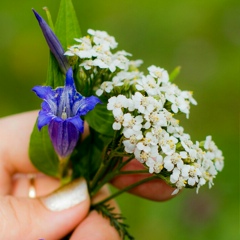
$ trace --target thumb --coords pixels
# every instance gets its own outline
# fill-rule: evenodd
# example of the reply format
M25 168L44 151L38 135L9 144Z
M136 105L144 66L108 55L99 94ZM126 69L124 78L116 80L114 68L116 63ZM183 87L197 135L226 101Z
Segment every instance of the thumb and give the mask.
M11 196L4 196L0 197L0 239L52 239L60 239L70 232L85 218L88 213L90 204L90 199L88 193L86 181L84 179L80 179L74 181L71 183L60 188L49 195L42 198L31 199L29 198L18 198Z

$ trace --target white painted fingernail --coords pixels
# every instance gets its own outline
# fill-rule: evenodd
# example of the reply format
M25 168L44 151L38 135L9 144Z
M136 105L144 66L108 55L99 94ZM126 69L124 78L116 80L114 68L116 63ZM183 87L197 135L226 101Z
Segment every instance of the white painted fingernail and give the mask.
M43 203L46 207L47 208L52 211L61 211L72 207L80 203L88 198L88 192L86 180L82 178L75 180L69 184L66 185L60 188L49 195L48 196L41 199Z

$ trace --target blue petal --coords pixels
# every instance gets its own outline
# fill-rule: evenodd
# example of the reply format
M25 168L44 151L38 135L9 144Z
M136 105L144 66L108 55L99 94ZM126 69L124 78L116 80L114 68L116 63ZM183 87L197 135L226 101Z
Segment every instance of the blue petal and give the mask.
M37 96L41 98L47 102L52 112L55 114L57 113L57 106L56 97L56 93L51 87L47 86L36 86L32 89L37 95ZM46 104L43 106L46 107Z
M46 101L43 101L41 105L42 110L48 112L52 112L52 111L49 105Z
M81 115L79 116L86 115L89 111L93 110L96 105L96 104L101 103L100 99L94 96L90 96L90 97L83 98L81 101L75 102L74 106L73 107L73 112L76 112L74 113Z
M75 147L78 141L79 137L79 131L75 126L74 124L68 121L58 121L52 120L50 123L48 128L49 134L55 150L60 157L63 158L67 157L71 154Z
M76 90L73 77L73 72L71 68L70 67L66 75L65 86L64 86L62 91L57 100L58 107L58 111L57 115L60 116L61 116L63 111L66 112L68 118L71 117L73 117L75 115L72 110L72 107L75 101L77 101L82 98L81 96Z
M82 134L84 130L84 122L78 115L76 116L68 119L65 121L71 122Z
M39 113L38 118L38 128L40 131L42 127L50 123L50 122L53 118L53 116L50 116L46 111L42 111L42 109Z
M38 97L44 100L46 100L54 98L55 93L53 89L51 87L47 86L34 86L32 90L36 93Z

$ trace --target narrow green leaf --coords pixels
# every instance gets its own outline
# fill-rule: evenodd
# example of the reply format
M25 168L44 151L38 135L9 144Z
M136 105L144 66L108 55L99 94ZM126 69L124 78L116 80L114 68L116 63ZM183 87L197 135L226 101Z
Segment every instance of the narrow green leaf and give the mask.
M102 134L106 136L112 137L114 135L114 131L112 127L113 121L114 123L114 118L111 112L107 110L106 105L107 104L97 104L96 107L85 116L85 120L88 122L89 126L95 130L97 132Z
M53 54L50 52L48 68L46 83L47 86L51 86L51 87L55 88L59 86L63 86L64 85L65 77L63 73L62 73L57 61Z
M67 49L67 47L74 44L74 38L80 38L81 36L81 32L76 14L71 0L61 0L59 11L55 26L55 32L65 50Z
M31 135L29 149L29 156L33 164L37 169L46 174L54 177L58 177L59 175L58 171L59 169L59 161L57 156L55 152L48 134L48 130L47 127L43 127L40 132L35 124L33 131Z
M47 16L48 22L48 24L54 33L54 25L52 19L51 14L47 7L44 7L43 10L45 10Z
M178 67L177 67L170 73L169 80L171 82L173 82L178 75L179 75L181 68L179 65Z

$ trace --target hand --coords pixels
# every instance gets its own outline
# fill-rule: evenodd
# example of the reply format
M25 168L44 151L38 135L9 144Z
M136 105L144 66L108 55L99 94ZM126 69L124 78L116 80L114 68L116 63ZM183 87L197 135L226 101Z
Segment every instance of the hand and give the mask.
M60 186L57 180L39 173L31 163L28 157L28 147L30 135L37 116L35 111L2 118L0 121L0 191L0 233L1 239L16 239L20 238L29 239L60 239L73 231L71 240L78 239L113 239L121 239L115 229L109 224L108 220L104 218L95 211L89 213L90 201L85 181L81 179L76 182L55 191ZM133 189L132 193L154 200L166 200L170 198L173 190L163 182L154 180ZM139 176L134 175L115 178L112 183L117 187L122 188L138 180ZM35 174L34 183L36 191L36 198L29 198L29 191L30 183L29 174ZM105 198L108 194L107 188L103 188L92 201L96 202ZM142 167L137 161L125 166L129 169L133 169ZM118 209L114 200L109 203L117 209ZM75 202L76 198L79 201Z

